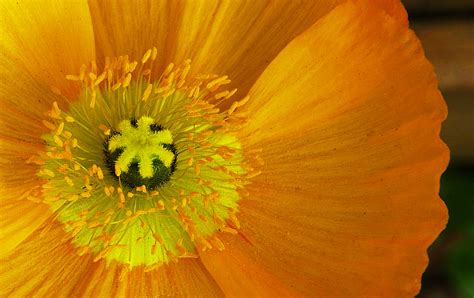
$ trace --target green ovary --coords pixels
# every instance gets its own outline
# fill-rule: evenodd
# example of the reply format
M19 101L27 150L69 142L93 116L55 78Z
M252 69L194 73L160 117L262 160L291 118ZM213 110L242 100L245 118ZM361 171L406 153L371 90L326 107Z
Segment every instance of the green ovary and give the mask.
M175 169L176 161L177 157L172 135L168 129L164 129L156 123L154 119L143 115L139 120L133 119L120 122L117 130L111 138L106 141L104 151L106 164L110 172L121 179L123 183L131 187L136 187L144 185L148 189L154 189L166 183Z

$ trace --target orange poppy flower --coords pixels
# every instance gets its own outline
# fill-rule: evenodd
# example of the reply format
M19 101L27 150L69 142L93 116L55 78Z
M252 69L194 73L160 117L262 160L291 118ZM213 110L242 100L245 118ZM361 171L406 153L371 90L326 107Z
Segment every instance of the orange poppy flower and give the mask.
M407 15L399 0L256 1L80 1L1 2L0 18L2 42L0 46L1 153L0 222L0 292L2 296L190 296L413 296L419 291L421 275L427 264L426 250L447 222L447 210L438 195L440 176L448 163L448 151L438 135L447 111L433 71L414 33L408 27Z

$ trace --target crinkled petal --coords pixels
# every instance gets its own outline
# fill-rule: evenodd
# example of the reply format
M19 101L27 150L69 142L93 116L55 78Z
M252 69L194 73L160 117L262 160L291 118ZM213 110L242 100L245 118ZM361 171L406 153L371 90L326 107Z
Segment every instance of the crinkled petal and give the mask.
M440 176L448 162L448 151L439 137L440 125L447 113L432 67L425 58L419 41L408 28L366 0L343 4L290 43L269 66L250 91L251 99L246 110L251 120L243 135L244 149L263 149L261 156L265 162L261 173L248 188L249 196L240 202L241 238L223 238L228 253L217 261L202 259L223 290L237 287L222 272L223 264L235 262L235 255L249 257L242 263L251 263L275 277L288 288L312 296L413 296L419 291L421 274L428 263L426 249L446 225L447 215L445 206L438 196ZM234 280L245 279L248 272L244 268L233 272Z
M238 88L241 95L245 94L272 59L296 36L302 32L344 0L331 0L327 1L315 0L296 1L290 0L266 1L229 1L200 0L190 1L90 1L91 12L96 36L98 57L125 55L129 55L134 59L141 59L140 55L153 46L158 47L158 56L156 66L163 68L169 63L179 63L189 58L193 61L193 72L198 73L227 75L233 80L229 88ZM407 24L406 13L399 0L373 0L372 5L384 8L402 23Z
M1 1L0 6L0 35L2 36L1 55L9 59L2 58L1 67L14 73L15 68L23 68L28 71L32 78L46 86L53 88L69 98L73 99L77 96L78 86L66 80L65 76L69 74L76 74L83 63L88 63L95 59L94 38L91 19L86 1L80 0L76 1ZM18 104L24 104L37 101L28 97L21 100ZM15 85L12 81L8 80L8 84ZM2 71L2 80L6 79ZM28 83L24 80L19 83Z
M0 6L0 34L2 41L0 45L0 125L2 129L0 133L0 179L1 223L0 240L2 244L2 255L6 254L38 227L49 215L47 206L28 201L29 192L41 183L35 174L38 167L33 163L27 164L27 160L41 152L44 146L41 140L41 136L47 129L41 122L46 111L50 109L53 101L57 101L64 109L66 97L58 96L58 92L71 99L77 95L78 89L65 79L66 74L77 73L81 64L94 60L94 38L87 3L83 1L44 1L40 2L30 1L1 1Z
M78 255L78 249L71 244L70 235L64 232L60 223L49 222L34 233L16 249L14 253L0 261L0 295L18 297L33 296L38 297L54 295L60 297L80 296L85 297L144 297L174 296L183 297L194 296L211 297L222 296L222 292L198 259L187 259L167 265L162 266L147 272L141 267L137 267L129 271L127 266L113 263L107 265L102 259L95 262L95 257L87 253L82 256Z

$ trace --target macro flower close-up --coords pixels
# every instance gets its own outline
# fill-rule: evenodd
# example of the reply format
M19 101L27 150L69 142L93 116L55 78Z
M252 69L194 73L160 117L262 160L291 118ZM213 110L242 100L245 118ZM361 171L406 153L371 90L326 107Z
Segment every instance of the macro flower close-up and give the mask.
M449 162L449 151L438 135L447 111L434 71L409 25L406 10L398 0L157 1L1 1L0 15L0 293L2 297L46 296L123 297L159 296L322 297L411 297L420 291L421 277L428 263L427 248L444 228L449 214L439 195L440 177Z

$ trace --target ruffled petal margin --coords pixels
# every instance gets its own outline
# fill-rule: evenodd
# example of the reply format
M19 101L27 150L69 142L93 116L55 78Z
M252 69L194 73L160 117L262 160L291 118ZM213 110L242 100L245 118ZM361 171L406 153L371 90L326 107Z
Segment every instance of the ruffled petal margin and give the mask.
M449 152L439 137L440 125L446 116L446 109L432 67L424 56L420 43L412 31L368 0L343 4L291 42L269 66L250 91L251 100L246 111L250 121L242 138L244 147L250 150L262 148L261 156L265 162L261 173L248 188L248 198L240 202L241 237L223 238L227 251L216 260L214 253L202 253L202 261L227 295L239 287L239 280L248 278L247 267L235 265L236 260L244 264L252 264L252 272L265 272L291 290L311 296L413 296L419 291L421 275L428 262L426 250L447 223L447 209L439 197L439 179L448 162ZM265 284L251 283L246 291L265 290ZM233 279L228 278L226 267L232 268Z
M447 151L438 138L439 124L445 116L444 104L436 86L436 81L416 39L406 28L406 14L398 1L362 1L340 7L293 41L274 61L252 89L251 118L256 120L247 128L245 141L248 148L264 148L265 170L249 188L251 199L241 202L242 236L225 239L227 252L202 254L203 261L216 280L217 284L198 260L186 260L148 272L139 267L129 272L123 266L93 261L93 255L78 256L59 224L47 225L38 230L0 263L1 295L19 295L57 293L87 295L188 295L221 296L218 285L229 294L305 293L310 294L415 294L419 287L419 277L427 262L425 250L446 222L446 210L437 195L440 174L447 162ZM193 58L198 72L212 72L231 75L235 85L245 92L286 43L307 28L336 5L337 1L306 1L307 8L278 0L269 5L256 1L260 8L232 1L226 4L203 1L177 9L172 1L160 11L156 29L143 15L125 17L129 10L123 9L123 21L112 28L104 13L91 6L99 46L103 46L99 56L142 53L149 47L160 46L164 40L161 64ZM41 132L40 116L53 100L62 101L51 89L71 99L77 95L77 90L64 79L65 74L76 73L82 63L94 60L92 27L83 2L51 4L41 3L41 14L29 3L12 3L11 7L1 9L2 38L0 66L1 75L2 125L9 128L0 135L0 145L9 152L2 156L2 199L23 196L21 189L37 186L34 165L22 167L30 152L38 149ZM17 205L7 200L2 203L1 238L15 237L10 247L15 246L46 220L45 206L23 201ZM105 40L128 40L114 34L134 33L134 48L116 48ZM18 212L25 214L15 229L7 229L12 219L3 216ZM24 173L25 183L8 176L6 170ZM18 121L33 128L19 135ZM374 3L382 3L385 13L374 8ZM151 32L167 32L166 37L154 36ZM150 28L134 19L145 19ZM107 35L103 28L111 28L113 35Z

